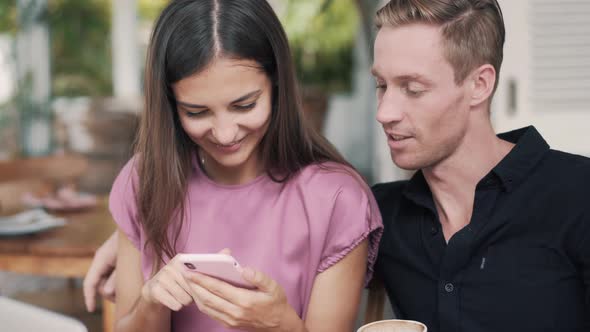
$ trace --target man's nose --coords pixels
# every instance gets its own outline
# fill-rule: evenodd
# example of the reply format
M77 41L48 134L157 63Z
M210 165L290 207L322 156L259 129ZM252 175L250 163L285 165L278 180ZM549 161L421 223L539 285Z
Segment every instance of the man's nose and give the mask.
M403 104L400 99L399 96L395 96L395 94L388 91L386 91L380 101L378 105L376 117L377 121L382 124L386 124L394 122L398 122L402 120L404 116L404 108Z

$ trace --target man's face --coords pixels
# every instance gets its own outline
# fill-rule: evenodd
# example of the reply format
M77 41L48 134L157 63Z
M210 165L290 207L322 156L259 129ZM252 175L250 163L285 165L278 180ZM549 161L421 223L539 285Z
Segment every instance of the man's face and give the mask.
M468 128L470 107L470 85L467 80L461 85L455 84L453 68L443 55L442 39L439 27L423 24L413 24L394 28L384 27L379 30L375 43L373 74L377 83L378 110L377 119L382 125L387 137L393 162L401 168L411 170L421 169L435 166L453 154L462 141Z

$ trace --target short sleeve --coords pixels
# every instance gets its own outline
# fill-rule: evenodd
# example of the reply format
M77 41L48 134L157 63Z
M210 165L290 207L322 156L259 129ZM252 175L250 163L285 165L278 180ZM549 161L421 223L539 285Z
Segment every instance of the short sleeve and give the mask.
M123 168L115 180L112 187L109 197L109 209L114 220L118 226L119 230L123 232L137 249L141 251L140 242L140 227L138 222L138 218L135 192L137 181L137 174L135 170L135 158L132 158Z
M374 198L368 188L360 181L348 176L348 178L336 192L330 222L318 271L322 272L338 262L367 238L369 242L367 266L366 283L370 281L377 255L379 243L383 230L381 217Z

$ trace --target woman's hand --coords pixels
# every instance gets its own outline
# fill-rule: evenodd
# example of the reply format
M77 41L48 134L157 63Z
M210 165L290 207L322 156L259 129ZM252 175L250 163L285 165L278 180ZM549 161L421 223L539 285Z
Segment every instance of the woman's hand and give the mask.
M250 331L295 331L304 330L304 325L293 308L289 305L284 291L277 282L260 272L246 267L242 272L243 278L257 288L256 290L249 290L236 287L214 278L198 273L185 273L185 278L189 281L193 297L200 311L221 323L228 328L242 329Z
M191 289L184 277L182 271L182 266L176 256L153 277L145 283L141 291L141 296L143 300L150 304L160 305L174 311L178 311L184 307L192 304L193 300L191 293Z

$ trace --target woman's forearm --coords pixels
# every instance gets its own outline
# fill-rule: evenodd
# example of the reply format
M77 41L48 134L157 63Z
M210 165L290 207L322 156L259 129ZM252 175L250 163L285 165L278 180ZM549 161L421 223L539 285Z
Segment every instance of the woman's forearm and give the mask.
M171 326L171 310L163 305L149 302L140 297L135 304L132 310L126 315L116 321L115 331L120 332L133 332L137 331L146 332L170 332Z
M294 310L292 310L288 313L287 313L279 330L281 332L309 332L305 325L304 321L300 318Z

